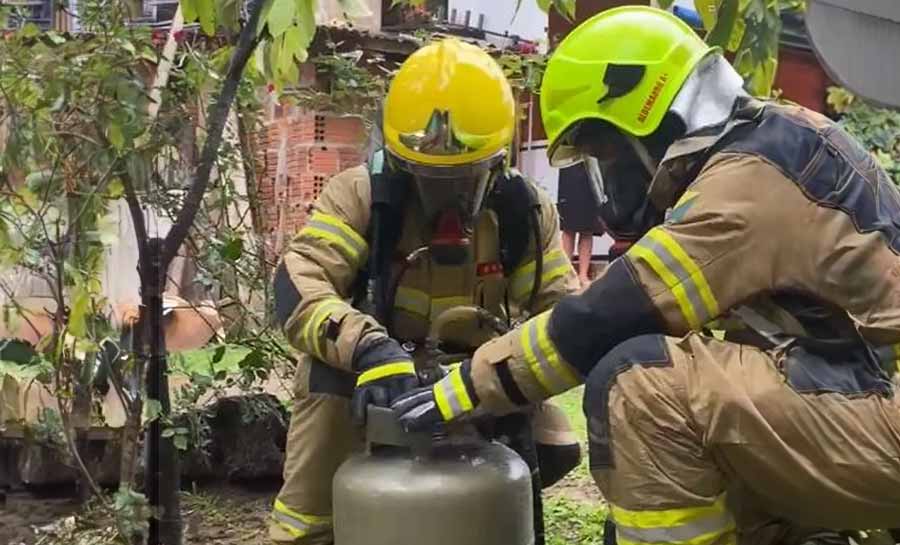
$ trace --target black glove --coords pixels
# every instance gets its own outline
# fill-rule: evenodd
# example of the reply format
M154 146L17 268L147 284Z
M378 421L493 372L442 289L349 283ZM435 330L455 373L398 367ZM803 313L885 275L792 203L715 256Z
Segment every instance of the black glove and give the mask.
M479 402L470 377L471 360L465 360L434 385L415 389L400 396L392 403L391 408L397 415L402 427L407 431L421 431L434 428L438 424L449 422L470 412L477 406Z
M389 407L394 398L420 385L412 359L396 340L388 337L381 337L371 341L362 343L356 349L353 359L353 369L359 373L356 386L351 402L352 418L359 425L365 424L367 406L371 404L381 407Z

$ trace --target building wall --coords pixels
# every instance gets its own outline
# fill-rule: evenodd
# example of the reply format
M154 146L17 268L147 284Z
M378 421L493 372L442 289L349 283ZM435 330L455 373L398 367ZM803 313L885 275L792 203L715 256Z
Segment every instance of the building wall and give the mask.
M270 257L278 257L286 244L306 221L310 206L315 200L330 177L363 162L366 142L366 129L361 119L307 111L294 107L278 107L272 106L257 139L258 146L256 151L258 191L262 212L262 226Z

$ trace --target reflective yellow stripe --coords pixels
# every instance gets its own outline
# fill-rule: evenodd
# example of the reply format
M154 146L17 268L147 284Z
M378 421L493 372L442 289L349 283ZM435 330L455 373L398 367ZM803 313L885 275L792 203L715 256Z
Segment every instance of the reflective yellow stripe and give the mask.
M394 302L395 307L420 316L428 318L431 305L430 297L426 292L402 286L397 289Z
M721 495L710 505L686 508L679 508L663 510L631 510L620 507L614 504L610 504L610 511L617 524L635 528L653 528L677 526L699 519L716 516L727 513L725 502L725 494Z
M336 299L326 299L315 306L303 330L303 337L307 351L316 356L320 359L324 359L324 349L320 332L322 324L327 320L334 311L340 308L345 304L341 301Z
M334 244L348 260L355 263L359 261L362 255L367 249L367 245L364 239L349 226L338 218L319 212L315 212L300 232L301 235L310 236L328 241Z
M689 191L685 191L681 198L680 197L673 207L673 208L677 208L677 207L690 201L697 197L699 194L698 192L687 190Z
M433 386L433 391L436 404L441 414L445 421L450 421L465 413L471 411L474 407L463 380L461 372L459 367L455 367L448 375Z
M430 316L433 321L445 311L457 306L469 305L472 304L472 296L448 296L446 297L436 297L431 300Z
M571 271L571 264L565 254L559 248L546 253L543 257L541 280L541 286L545 286L557 278L565 276ZM511 276L510 281L510 291L513 298L520 299L528 295L533 285L536 262L532 261L517 268Z
M550 311L541 314L528 322L524 325L521 340L521 344L527 365L547 395L555 395L578 385L580 381L576 373L561 357L551 341L547 332L549 323Z
M663 245L675 258L689 274L689 280L694 282L699 292L710 318L719 316L719 307L717 302L704 275L697 265L671 235L662 229L656 228L651 230L648 234L651 238ZM682 279L682 281L687 281L688 279Z
M359 375L357 385L361 385L390 376L401 375L415 375L415 367L412 361L397 361L383 364L366 371Z
M735 543L735 523L725 506L724 494L718 498L712 505L677 509L636 511L624 509L615 505L611 505L611 515L616 522L618 542L622 544L654 544L707 545L725 537L727 543Z
M893 345L894 357L894 361L896 368L896 373L900 374L900 343Z
M529 323L523 329L520 342L525 356L526 363L542 388L547 397L551 397L554 389L549 382L537 358L534 348L536 344L532 338L537 335Z
M553 346L548 334L549 324L550 312L546 312L535 319L535 326L537 333L538 345L541 352L552 367L561 378L565 381L564 384L567 390L576 386L581 382L573 370L571 366L564 362L555 347Z
M678 305L690 328L696 330L700 328L700 323L691 303L688 298L685 288L679 281L677 277L665 266L660 258L650 250L637 244L629 249L627 253L647 263L650 267L660 278L670 290L675 298Z
M279 500L275 499L274 508L271 514L272 517L278 524L295 538L300 538L318 529L330 527L333 519L329 516L325 516L302 514L292 510Z

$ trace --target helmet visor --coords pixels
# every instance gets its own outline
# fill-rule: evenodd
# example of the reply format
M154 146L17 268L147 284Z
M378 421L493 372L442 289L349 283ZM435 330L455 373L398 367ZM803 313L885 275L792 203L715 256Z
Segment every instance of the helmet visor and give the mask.
M477 163L452 166L436 166L407 161L394 157L398 167L411 174L415 182L415 187L428 222L433 223L442 213L455 210L466 227L471 227L475 217L481 209L486 195L498 166L502 164L504 154L500 153L489 159Z

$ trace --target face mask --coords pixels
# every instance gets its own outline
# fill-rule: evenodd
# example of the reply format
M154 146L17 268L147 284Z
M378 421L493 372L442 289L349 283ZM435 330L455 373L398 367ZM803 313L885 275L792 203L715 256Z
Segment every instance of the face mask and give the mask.
M651 228L662 222L663 214L656 210L648 198L648 192L655 168L649 156L644 153L639 142L631 142L620 136L620 143L608 143L602 147L582 154L582 161L598 204L600 217L608 233L618 240L637 240Z
M429 242L430 253L435 262L441 265L460 265L470 259L472 236L475 222L498 168L502 167L502 154L481 163L442 167L418 164L406 161L396 161L401 169L412 175L415 191L423 211L428 231L424 234Z

